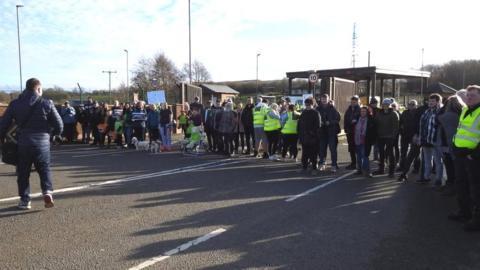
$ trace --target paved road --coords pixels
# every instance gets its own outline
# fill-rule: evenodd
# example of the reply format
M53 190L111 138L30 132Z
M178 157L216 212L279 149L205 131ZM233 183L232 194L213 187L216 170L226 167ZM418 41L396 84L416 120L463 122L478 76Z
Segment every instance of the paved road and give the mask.
M468 234L463 232L460 225L446 220L446 214L455 209L454 199L443 197L431 187L413 183L399 184L385 177L369 179L354 176L343 170L333 174L326 172L314 177L297 173L298 164L274 162L244 158L227 159L219 156L185 157L177 153L165 153L154 155L134 151L102 150L81 146L64 146L53 149L56 208L45 210L39 198L33 200L33 208L29 211L16 211L15 204L16 185L12 167L0 164L0 269L271 269L480 269L480 234ZM34 174L32 178L33 192L38 192L38 177ZM303 192L317 188L309 194Z

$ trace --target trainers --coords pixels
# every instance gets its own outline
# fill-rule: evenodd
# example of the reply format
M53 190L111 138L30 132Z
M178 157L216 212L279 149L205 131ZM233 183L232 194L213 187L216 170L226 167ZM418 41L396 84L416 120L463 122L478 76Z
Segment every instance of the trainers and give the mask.
M43 198L45 204L45 208L50 208L54 207L54 203L53 198L51 194L45 194L44 193Z
M339 167L336 166L332 166L331 168L331 172L334 173L338 172L337 171L337 168Z
M23 210L27 210L31 209L31 203L30 201L26 202L21 200L17 206L17 208Z
M400 177L396 180L399 182L404 182L408 181L408 177L405 175L404 174L400 175Z
M326 167L323 163L321 166L320 164L319 171L325 171L326 169Z

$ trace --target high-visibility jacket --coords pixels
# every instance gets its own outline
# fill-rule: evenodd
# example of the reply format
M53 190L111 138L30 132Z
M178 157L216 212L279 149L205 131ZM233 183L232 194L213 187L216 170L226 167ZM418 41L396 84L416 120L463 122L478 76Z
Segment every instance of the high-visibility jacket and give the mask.
M270 117L269 113L266 113L264 124L264 131L270 131L279 130L281 127L280 119L277 119Z
M260 107L258 106L254 108L253 113L253 121L254 125L264 125L265 120L266 110L264 107Z
M467 112L468 108L463 108L460 118L458 128L453 140L455 146L459 148L476 149L480 141L480 107L467 116L465 116L466 112Z
M295 111L295 113L291 112L288 112L288 117L286 122L284 126L281 131L282 134L297 134L297 127L299 116Z

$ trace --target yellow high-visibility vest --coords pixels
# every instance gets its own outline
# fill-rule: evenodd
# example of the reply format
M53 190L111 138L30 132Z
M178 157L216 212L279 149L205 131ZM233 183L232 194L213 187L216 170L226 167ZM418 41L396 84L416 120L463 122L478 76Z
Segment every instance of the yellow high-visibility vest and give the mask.
M292 112L288 112L288 117L286 122L284 126L281 131L282 134L297 134L298 115L295 112L295 114ZM295 120L294 118L295 116Z
M263 126L265 121L265 117L266 111L264 107L255 107L253 111L253 121L254 125L261 125Z
M268 112L267 111L264 123L264 131L270 131L279 130L281 127L280 119L277 119L270 117Z
M466 111L467 113L468 108L463 108L460 118L458 128L453 140L454 145L459 148L475 149L480 142L480 107L465 117Z

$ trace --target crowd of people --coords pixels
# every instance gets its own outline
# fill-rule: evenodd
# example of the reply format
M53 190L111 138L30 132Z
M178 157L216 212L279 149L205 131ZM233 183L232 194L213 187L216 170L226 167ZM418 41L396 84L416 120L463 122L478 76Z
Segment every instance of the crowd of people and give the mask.
M209 100L204 107L197 96L191 104L186 103L176 119L166 103L161 104L159 109L154 105L145 106L144 102L137 102L134 107L116 102L111 108L90 99L77 113L66 103L60 112L65 128L64 135L67 141L71 141L76 120L82 125L82 143L88 143L92 132L93 140L92 145L109 146L112 141L119 147L133 147L131 143L133 136L142 141L148 137L150 141L162 141L162 152L171 150L171 136L173 128L180 128L185 138L198 141L204 138L207 151L229 156L244 155L276 161L298 161L298 145L302 150L300 173L316 174L327 169L326 158L330 151L330 171L335 172L339 169L337 161L338 138L343 126L351 162L345 169L356 170L356 174L368 177L386 174L393 179L396 172L400 173L396 181L406 182L411 174L419 174L418 183L432 183L446 196L458 195L461 212L449 216L454 220L468 220L478 216L472 228L480 228L480 210L473 206L480 206L479 159L480 88L473 86L445 98L438 94L432 94L420 104L415 100L409 100L406 108L401 108L394 98L385 98L380 102L373 97L367 105L362 105L358 96L351 96L349 108L343 113L343 124L340 114L327 94L321 94L319 101L307 97L302 108L292 103L288 97L277 102L270 102L262 98L248 98L246 104L234 102L230 99L224 101L216 100L214 104ZM372 154L378 166L374 169L370 162ZM444 184L444 169L447 178Z
M10 104L0 124L0 141L4 142L8 130L13 121L19 121L21 128L18 141L20 158L17 166L20 200L19 209L30 209L29 185L28 178L32 162L39 172L46 207L52 207L53 203L49 159L48 127L53 127L53 136L63 131L63 136L67 142L73 142L79 137L81 143L108 147L113 143L120 148L134 147L132 141L140 141L161 142L162 151L172 151L172 129L181 128L185 139L198 140L204 138L207 151L229 156L244 155L276 161L298 161L298 145L302 150L300 173L306 173L311 165L310 173L314 175L327 169L326 164L327 151L330 151L330 171L335 172L339 169L337 161L338 138L341 131L341 116L328 94L322 94L318 102L311 97L304 100L304 107L292 103L288 97L277 102L270 102L262 98L248 98L245 105L231 100L208 102L204 107L197 96L191 104L185 103L181 112L174 120L172 111L167 103L146 106L144 102L122 104L117 101L111 106L90 99L76 110L67 101L57 113L51 101L42 98L42 89L39 80L33 78L28 80L26 89L19 98ZM351 96L349 108L343 113L343 126L351 162L346 168L366 177L385 174L392 178L399 172L398 182L408 181L410 173L419 173L418 183L432 183L447 196L457 195L459 210L448 216L450 220L465 222L466 231L480 231L480 86L474 85L445 98L438 94L432 94L420 104L415 100L409 100L406 109L401 108L393 98L385 98L380 105L376 98L372 98L367 105L362 105L358 96ZM372 171L371 152L379 167ZM81 137L77 135L77 125L81 126ZM444 184L444 169L447 178Z

